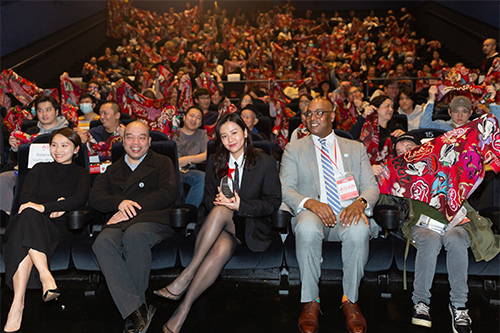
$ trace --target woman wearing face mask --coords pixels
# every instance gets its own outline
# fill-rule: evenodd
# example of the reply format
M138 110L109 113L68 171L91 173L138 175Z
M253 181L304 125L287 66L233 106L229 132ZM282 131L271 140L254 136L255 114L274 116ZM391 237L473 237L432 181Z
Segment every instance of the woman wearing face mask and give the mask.
M86 94L81 95L79 103L79 109L82 114L78 119L78 128L85 131L89 131L90 122L94 120L99 120L99 115L94 112L96 105L96 101L95 97L91 95L86 93Z
M64 128L53 132L50 138L50 153L55 162L36 164L27 176L21 191L19 209L7 226L4 257L5 261L5 282L14 291L14 295L4 328L2 332L20 332L26 289L42 288L42 298L45 303L59 297L60 291L57 287L56 282L49 269L51 256L60 241L70 238L74 236L67 228L64 214L85 204L88 197L90 185L90 176L88 171L72 162L79 150L81 143L80 138L74 131L68 128Z
M166 287L156 291L155 294L171 300L179 300L185 292L185 297L173 315L163 327L163 333L180 332L194 301L215 282L223 268L231 258L237 245L241 244L254 252L262 252L267 249L273 236L270 215L281 205L281 186L275 159L253 148L251 137L243 120L237 113L229 113L220 118L216 126L216 152L208 159L206 174L204 204L210 211L197 236L193 257L190 263L176 279ZM232 181L233 187L229 192L232 197L226 197L219 187L222 179L227 175Z

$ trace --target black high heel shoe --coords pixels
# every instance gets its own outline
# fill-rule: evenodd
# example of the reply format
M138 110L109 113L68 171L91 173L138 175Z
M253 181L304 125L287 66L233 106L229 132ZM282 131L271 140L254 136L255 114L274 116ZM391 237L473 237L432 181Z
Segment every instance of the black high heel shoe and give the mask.
M42 298L44 302L48 302L54 299L57 299L60 295L60 291L57 287L56 289L50 289L46 291L42 297Z
M175 301L180 299L184 293L188 290L189 286L185 289L185 290L178 294L173 294L173 293L169 291L168 287L165 287L158 290L153 291L153 294L167 299Z

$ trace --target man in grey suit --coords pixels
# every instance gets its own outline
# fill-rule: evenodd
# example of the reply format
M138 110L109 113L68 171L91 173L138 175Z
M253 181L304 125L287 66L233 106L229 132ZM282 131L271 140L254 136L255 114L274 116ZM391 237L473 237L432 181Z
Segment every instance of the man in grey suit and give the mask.
M364 268L368 258L368 244L370 236L375 236L379 230L376 224L368 218L379 197L379 190L364 147L361 143L336 136L331 128L336 115L333 106L329 100L317 98L311 101L305 114L307 126L312 135L288 144L282 157L281 175L283 200L292 213L292 229L296 237L296 254L300 270L302 312L299 319L299 327L302 333L314 333L318 331L319 293L318 285L321 272L322 248L322 241L342 241L343 281L343 291L342 306L349 332L366 332L366 322L357 305L359 284L364 274Z

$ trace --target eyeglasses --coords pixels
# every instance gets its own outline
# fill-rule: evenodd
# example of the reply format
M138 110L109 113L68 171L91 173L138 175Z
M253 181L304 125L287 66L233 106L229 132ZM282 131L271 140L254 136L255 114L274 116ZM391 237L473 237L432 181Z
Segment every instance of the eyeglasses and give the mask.
M318 119L322 118L325 113L330 113L334 111L322 111L324 110L310 111L309 110L305 112L304 115L307 118L305 119L310 119L314 113L314 117L317 119Z

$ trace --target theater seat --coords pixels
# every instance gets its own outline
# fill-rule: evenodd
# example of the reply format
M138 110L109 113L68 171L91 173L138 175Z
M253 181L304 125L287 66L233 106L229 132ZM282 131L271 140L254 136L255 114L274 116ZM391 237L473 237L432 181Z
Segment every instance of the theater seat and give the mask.
M254 252L245 247L238 245L233 256L223 269L225 270L246 270L279 268L282 264L283 246L279 235L275 236L267 250L263 252ZM181 266L186 267L191 261L194 253L195 237L191 233L180 246L180 254Z
M182 194L182 187L180 181L176 143L169 140L167 141L151 141L151 149L157 153L167 156L172 160L176 174L177 184L176 205L172 210L171 219L173 228L184 228L188 222L196 221L197 211L196 207L192 205L182 204L181 200ZM91 234L86 237L79 239L74 245L72 251L72 257L76 269L94 273L90 275L90 285L85 294L89 296L95 295L96 285L99 281L99 275L95 273L100 271L96 256L92 250L92 245L101 227L97 226ZM177 232L174 236L163 241L155 245L152 249L152 270L157 270L176 267L179 261L178 250L178 246L180 241L185 238L184 233ZM124 153L123 144L120 142L113 145L112 150L112 161L115 162L121 158ZM182 217L180 218L172 217L172 214Z
M500 254L488 262L482 261L476 262L472 252L469 248L468 260L469 258L468 275L471 276L493 276L497 277L500 276ZM404 258L406 246L406 241L398 239L394 241L395 253L395 260L398 270L403 271L404 269ZM415 260L417 249L412 245L410 245L408 256L406 263L406 268L407 272L415 273ZM446 252L443 248L438 256L436 267L436 274L447 274L446 263Z
M386 273L390 268L393 261L394 251L391 239L383 238L380 237L370 240L368 261L365 267L365 272L377 272ZM342 270L342 246L341 242L323 242L323 257L322 270ZM290 233L285 242L285 258L289 268L298 269L298 264L295 252L295 236Z
M280 277L279 273L283 263L283 243L280 236L277 232L267 250L263 252L254 252L245 247L238 245L235 252L230 260L226 265L222 273L223 275L242 274L247 278L251 275L255 275L262 279L273 279L278 280ZM181 264L184 268L189 264L193 256L195 242L195 238L192 233L180 244L180 256ZM254 146L261 149L271 156L271 144L267 141L254 142ZM287 225L283 226L283 222L274 213L272 217L273 227L276 229L286 228ZM209 141L207 149L207 159L215 150L215 141ZM257 272L252 270L258 270Z
M69 269L71 266L71 248L82 231L80 230L74 230L75 238L70 238L59 243L51 257L50 264L50 271L63 271ZM22 186L30 170L28 168L28 157L31 144L21 144L18 149L18 175L12 209L11 212L17 212L19 208L20 202L19 203ZM75 162L76 164L89 170L88 154L79 154ZM50 134L43 134L36 137L33 141L33 143L49 143ZM5 267L3 257L3 252L0 248L0 273L5 273ZM86 151L86 147L83 143L79 150Z

